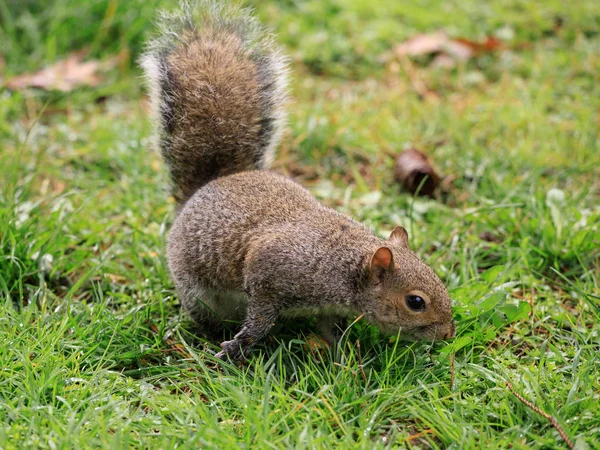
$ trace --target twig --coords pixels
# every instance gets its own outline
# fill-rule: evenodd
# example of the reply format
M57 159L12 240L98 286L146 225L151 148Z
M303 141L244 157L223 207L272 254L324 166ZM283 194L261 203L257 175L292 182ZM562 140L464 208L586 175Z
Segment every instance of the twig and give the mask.
M358 356L359 368L365 384L367 383L367 379L366 375L364 371L361 354L360 346L360 342L357 338L356 344L358 352Z
M418 439L426 435L426 434L430 434L434 432L433 431L432 429L427 429L425 430L408 436L407 441L409 441L409 442L413 440Z
M354 324L355 324L362 319L365 315L365 313L362 314L355 319L348 327L349 330Z
M432 91L427 87L419 75L418 70L414 66L408 57L404 56L399 58L400 65L407 75L412 86L419 96L425 100L430 101L435 104L439 103L439 97Z
M509 381L506 381L506 385L510 390L521 402L534 411L549 420L552 425L558 432L567 445L569 449L573 449L574 445L562 427L554 417L543 411L522 396L518 393L517 393L512 385Z
M349 368L337 362L334 362L333 365L337 366L343 369L343 370L347 370L351 372L354 377L356 376L356 371Z

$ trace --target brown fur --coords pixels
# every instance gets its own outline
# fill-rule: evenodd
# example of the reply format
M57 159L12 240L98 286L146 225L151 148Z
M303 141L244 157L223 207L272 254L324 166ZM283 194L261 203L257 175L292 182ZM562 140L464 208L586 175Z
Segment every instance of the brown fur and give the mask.
M199 188L212 179L244 170L267 168L280 138L285 115L287 64L279 49L275 47L263 29L247 11L226 7L217 2L201 1L194 7L183 1L180 13L162 15L160 23L162 34L150 43L142 61L150 89L150 95L156 120L158 144L169 167L174 185L173 195L180 207Z
M261 85L265 68L244 48L245 36L230 30L245 28L241 25L220 28L213 25L222 20L213 17L204 28L189 19L183 22L195 24L160 57L146 58L145 70L154 70L146 62L160 60L169 69L158 74L168 74L171 104L166 108L160 108L163 151L180 195L181 208L168 237L167 252L169 266L183 307L200 322L244 318L244 325L232 341L223 342L220 357L243 358L258 339L264 337L279 316L316 315L320 317L323 333L330 338L336 334L331 329L342 318L361 314L385 331L396 334L400 331L409 338L434 340L454 336L454 328L449 297L443 284L431 269L409 249L407 232L399 226L385 242L354 220L320 204L307 190L285 177L263 170L265 153L277 143L279 131L265 130L264 117L278 117L271 124L281 125L282 114L272 102L284 90L280 81L275 96L273 85ZM426 300L426 309L414 312L407 306L406 295L419 295ZM243 14L238 20L252 20ZM160 90L151 94L165 95Z

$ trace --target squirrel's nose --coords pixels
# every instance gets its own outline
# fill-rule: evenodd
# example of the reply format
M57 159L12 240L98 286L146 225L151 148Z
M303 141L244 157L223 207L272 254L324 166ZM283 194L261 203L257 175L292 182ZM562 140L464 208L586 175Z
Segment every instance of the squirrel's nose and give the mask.
M442 339L445 339L443 340L454 338L456 334L456 329L454 321L452 321L449 325L449 326L446 332L443 336Z

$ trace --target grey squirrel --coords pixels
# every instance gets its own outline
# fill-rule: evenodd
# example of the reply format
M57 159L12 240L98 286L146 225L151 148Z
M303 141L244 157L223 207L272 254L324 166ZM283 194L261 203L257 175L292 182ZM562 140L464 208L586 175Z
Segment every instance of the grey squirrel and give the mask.
M345 318L361 315L383 331L412 339L435 340L454 337L455 329L448 292L436 273L410 250L406 229L397 226L388 240L382 240L358 222L319 203L310 192L292 180L267 170L284 126L287 91L287 59L248 10L223 6L215 1L200 1L182 3L178 12L161 15L159 36L149 43L142 60L156 122L156 138L171 175L178 213L167 239L168 266L183 308L200 324L243 318L243 326L232 340L223 342L218 358L244 359L255 342L266 336L278 317L318 316L320 330L329 342L335 338L336 325Z

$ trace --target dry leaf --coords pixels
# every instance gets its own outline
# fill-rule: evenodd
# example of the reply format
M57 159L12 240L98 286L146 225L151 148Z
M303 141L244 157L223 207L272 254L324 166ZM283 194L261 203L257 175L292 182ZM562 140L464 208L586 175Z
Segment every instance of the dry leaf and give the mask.
M38 88L48 90L56 90L68 92L79 86L96 86L102 82L103 78L99 72L107 70L116 64L116 58L103 62L96 60L83 61L86 51L79 51L71 54L65 59L32 74L23 74L10 79L6 84L9 89L18 90L29 88Z
M327 341L322 337L311 333L306 339L304 346L305 352L309 353L316 357L324 357L326 350L330 347Z
M431 196L439 184L440 178L430 162L426 155L416 149L412 148L399 154L395 159L394 175L396 180L400 183L410 192L414 194L418 192L419 195Z
M446 33L440 31L432 33L416 35L403 43L398 45L394 49L394 51L397 56L416 56L432 54L442 51L449 39Z
M395 46L394 51L395 55L400 58L408 56L437 55L432 64L439 67L453 67L457 61L465 61L477 55L488 52L494 51L502 47L502 42L494 37L490 36L483 42L474 41L463 38L450 38L445 32L440 31L432 33L419 34L402 43Z
M470 40L463 38L458 38L454 39L454 41L472 49L474 52L479 53L491 52L500 49L502 46L502 41L492 36L488 36L484 42L479 42Z

